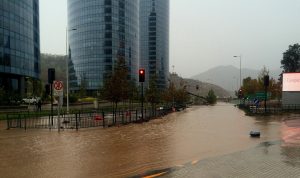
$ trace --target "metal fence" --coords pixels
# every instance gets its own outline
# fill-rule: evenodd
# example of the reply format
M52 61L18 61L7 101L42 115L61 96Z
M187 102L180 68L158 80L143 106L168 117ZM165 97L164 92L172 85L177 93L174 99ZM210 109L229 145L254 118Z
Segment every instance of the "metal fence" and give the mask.
M41 114L37 113L32 114L30 113L19 113L7 114L6 122L7 124L7 129L17 128L22 129L70 129L74 129L98 127L109 127L119 125L123 125L131 123L136 123L148 121L155 118L160 117L172 112L172 108L158 109L154 109L148 108L143 110L143 119L142 116L142 111L138 109L136 110L121 110L114 112L104 112L99 110L83 111L79 111L69 114L63 113L59 116L55 115L42 116Z
M273 114L287 112L291 112L295 111L296 112L300 111L300 105L291 105L273 106L267 106L267 108L262 107L258 107L254 105L243 105L245 106L240 106L248 111L253 114L258 114L269 113Z

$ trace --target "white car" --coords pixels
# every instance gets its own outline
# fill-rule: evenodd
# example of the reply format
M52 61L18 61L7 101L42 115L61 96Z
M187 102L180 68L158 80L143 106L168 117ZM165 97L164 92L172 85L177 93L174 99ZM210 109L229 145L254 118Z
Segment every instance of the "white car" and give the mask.
M21 103L22 102L24 104L37 104L40 99L39 97L31 97L27 98L22 99Z

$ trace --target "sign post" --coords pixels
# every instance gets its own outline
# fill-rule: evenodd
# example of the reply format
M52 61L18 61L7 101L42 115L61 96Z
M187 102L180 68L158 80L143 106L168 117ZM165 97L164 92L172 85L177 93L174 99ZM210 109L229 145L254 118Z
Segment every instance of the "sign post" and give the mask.
M63 102L63 82L61 81L55 81L53 82L54 94L57 98L58 96L58 132L60 132L61 125L60 116L60 112Z

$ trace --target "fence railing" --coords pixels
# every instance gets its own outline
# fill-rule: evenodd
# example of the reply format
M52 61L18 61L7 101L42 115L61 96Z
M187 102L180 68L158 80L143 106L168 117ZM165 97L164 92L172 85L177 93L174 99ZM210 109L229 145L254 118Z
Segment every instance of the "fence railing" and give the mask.
M296 111L300 111L300 105L281 105L273 106L275 105L268 106L267 104L267 108L265 108L262 106L257 107L256 105L244 105L239 107L246 109L248 111L253 114L270 113L278 113L285 112Z
M7 114L6 122L7 124L7 129L17 128L26 129L24 130L31 129L74 129L98 127L109 127L117 125L123 125L131 123L137 123L151 120L152 119L163 116L171 112L172 112L172 108L156 109L147 108L143 110L143 113L144 118L141 118L142 112L140 109L132 110L120 110L113 112L106 112L99 110L82 111L78 111L68 114L67 115L64 111L60 116L56 115L50 115L44 116L38 113L19 113Z

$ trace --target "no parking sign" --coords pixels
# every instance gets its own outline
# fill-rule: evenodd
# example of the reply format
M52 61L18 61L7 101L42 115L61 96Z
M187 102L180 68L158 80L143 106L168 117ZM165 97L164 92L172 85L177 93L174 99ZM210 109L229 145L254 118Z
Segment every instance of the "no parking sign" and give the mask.
M63 91L63 82L61 81L54 81L53 83L54 91L59 92Z
M61 81L54 81L53 84L54 95L57 96L59 96L63 95L63 82Z

